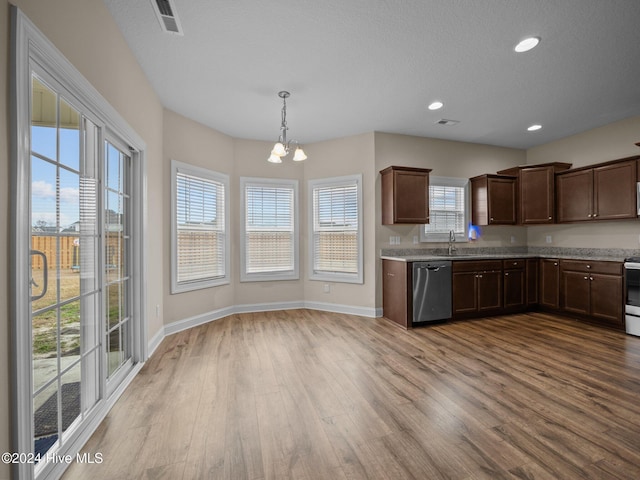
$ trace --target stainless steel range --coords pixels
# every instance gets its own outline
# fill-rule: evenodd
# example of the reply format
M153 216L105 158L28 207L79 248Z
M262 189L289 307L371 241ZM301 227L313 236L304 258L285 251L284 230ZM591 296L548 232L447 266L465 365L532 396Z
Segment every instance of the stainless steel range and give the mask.
M626 259L624 264L625 270L625 296L626 300L625 311L625 315L626 333L633 335L640 336L640 257L631 257Z

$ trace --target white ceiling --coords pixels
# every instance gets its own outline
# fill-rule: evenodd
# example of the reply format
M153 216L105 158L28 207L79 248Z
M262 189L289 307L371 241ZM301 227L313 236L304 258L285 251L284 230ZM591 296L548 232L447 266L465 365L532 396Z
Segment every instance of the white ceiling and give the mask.
M521 148L527 148L640 114L640 0L625 0L175 0L176 13L182 24L184 37L163 33L150 0L104 0L165 107L234 137L275 141L279 134L281 101L276 92L290 90L287 115L290 138L306 143L374 131L398 133ZM541 44L529 53L515 54L513 48L519 40L530 35L541 36ZM444 102L444 109L433 112L426 108L435 98ZM441 118L460 120L457 126L442 126L434 123ZM544 125L537 133L525 131L534 122Z

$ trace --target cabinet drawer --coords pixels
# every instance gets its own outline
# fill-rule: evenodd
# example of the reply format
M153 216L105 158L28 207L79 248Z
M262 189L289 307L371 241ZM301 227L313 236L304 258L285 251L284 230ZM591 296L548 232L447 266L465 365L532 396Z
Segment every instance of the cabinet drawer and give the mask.
M563 270L568 270L586 273L597 273L617 275L622 275L623 264L620 262L595 261L561 260L561 265Z
M453 272L472 272L481 271L502 270L502 260L480 260L476 261L474 260L472 261L454 261L452 268Z
M503 260L503 267L505 270L508 269L524 269L526 264L526 260L524 259L509 259L507 260Z

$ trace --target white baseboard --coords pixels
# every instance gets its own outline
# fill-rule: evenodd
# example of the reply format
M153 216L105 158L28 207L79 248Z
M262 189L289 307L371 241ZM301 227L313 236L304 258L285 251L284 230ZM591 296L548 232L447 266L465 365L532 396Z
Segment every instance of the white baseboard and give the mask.
M253 313L257 312L298 309L304 308L323 311L368 317L373 318L382 316L382 308L362 307L321 302L290 301L292 302L280 302L256 304L246 304L227 307L167 324L150 339L148 344L149 356L155 351L165 337L185 330L217 320L236 313Z

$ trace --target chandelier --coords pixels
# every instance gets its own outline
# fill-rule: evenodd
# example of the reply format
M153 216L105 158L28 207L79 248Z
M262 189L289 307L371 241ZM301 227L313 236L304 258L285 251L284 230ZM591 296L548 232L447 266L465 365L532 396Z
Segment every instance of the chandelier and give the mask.
M280 135L278 141L274 146L268 159L269 162L274 163L282 163L282 157L286 156L290 151L291 144L295 145L295 149L293 159L295 161L304 161L307 157L297 141L293 140L287 141L286 133L288 129L286 119L286 100L290 95L290 93L286 91L279 91L278 96L283 99L283 105L281 113L281 119Z

